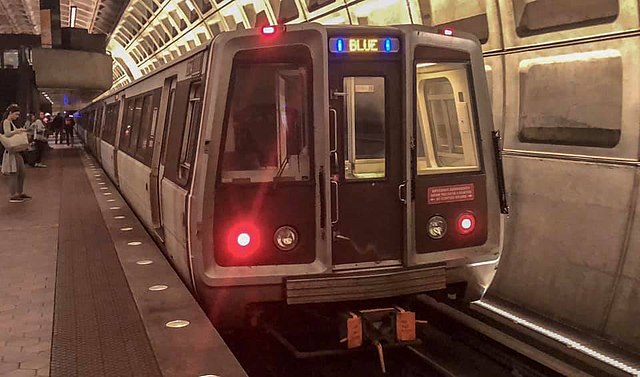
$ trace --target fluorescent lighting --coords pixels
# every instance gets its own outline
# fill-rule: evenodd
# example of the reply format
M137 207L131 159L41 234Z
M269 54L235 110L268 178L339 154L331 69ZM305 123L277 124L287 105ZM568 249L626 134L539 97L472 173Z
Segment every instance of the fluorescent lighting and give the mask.
M71 6L70 9L70 27L73 28L75 27L77 11L77 7L75 6Z
M640 370L624 363L594 349L584 345L570 338L564 336L553 331L519 317L514 314L483 301L475 301L474 303L482 307L506 318L514 322L546 336L558 342L562 343L569 348L575 349L613 367L624 371L634 376L640 375Z

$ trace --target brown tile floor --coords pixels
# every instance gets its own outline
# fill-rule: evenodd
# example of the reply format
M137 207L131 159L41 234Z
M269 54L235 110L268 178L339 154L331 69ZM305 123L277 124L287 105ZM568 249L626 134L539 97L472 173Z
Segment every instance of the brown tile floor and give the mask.
M33 196L33 200L23 203L9 203L5 177L0 176L0 376L48 376L52 328L59 213L62 167L59 160L52 158L44 161L50 166L45 169L27 168L25 192Z

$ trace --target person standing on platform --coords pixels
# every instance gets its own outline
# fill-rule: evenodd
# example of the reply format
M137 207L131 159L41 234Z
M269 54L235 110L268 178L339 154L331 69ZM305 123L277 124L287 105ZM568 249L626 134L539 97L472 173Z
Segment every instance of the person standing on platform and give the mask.
M24 161L20 152L10 152L6 149L3 154L2 165L1 170L2 174L8 176L10 196L10 202L15 203L19 203L32 198L28 195L24 194L23 190L25 175ZM6 137L10 137L16 134L27 132L24 128L17 128L14 123L20 116L20 109L18 105L13 104L8 107L2 119L2 132Z
M43 121L45 116L44 112L39 112L39 118L35 118L29 127L29 129L33 135L33 141L35 148L35 157L32 166L39 168L46 168L46 164L42 164L42 159L45 152L49 147L46 135L46 127Z
M58 144L58 140L60 140L60 144L62 144L64 135L63 132L63 118L60 113L57 113L54 118L52 122L52 127L54 132L55 144Z
M73 129L75 125L75 123L74 119L72 115L70 115L64 119L64 130L66 137L66 143L68 147L70 145L73 146Z

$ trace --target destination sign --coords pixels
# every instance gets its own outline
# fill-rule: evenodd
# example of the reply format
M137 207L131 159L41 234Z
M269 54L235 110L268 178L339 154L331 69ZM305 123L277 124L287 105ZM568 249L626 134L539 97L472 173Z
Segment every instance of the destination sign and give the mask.
M356 37L338 37L329 39L329 50L333 53L391 53L398 52L400 47L400 42L398 38L378 38Z

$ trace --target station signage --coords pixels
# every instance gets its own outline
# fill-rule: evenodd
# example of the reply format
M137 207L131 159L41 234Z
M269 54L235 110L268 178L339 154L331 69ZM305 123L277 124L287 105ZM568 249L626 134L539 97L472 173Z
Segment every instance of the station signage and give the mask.
M329 50L333 53L356 54L379 53L394 53L399 51L400 47L400 42L398 38L385 37L381 38L375 37L335 37L329 39Z

